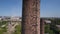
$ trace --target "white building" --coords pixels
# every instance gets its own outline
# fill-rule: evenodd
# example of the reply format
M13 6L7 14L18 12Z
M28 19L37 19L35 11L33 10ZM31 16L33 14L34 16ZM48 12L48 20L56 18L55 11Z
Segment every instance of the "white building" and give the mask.
M60 29L60 25L56 25L56 28L57 26L59 30Z
M47 23L51 23L51 21L49 20L43 20Z

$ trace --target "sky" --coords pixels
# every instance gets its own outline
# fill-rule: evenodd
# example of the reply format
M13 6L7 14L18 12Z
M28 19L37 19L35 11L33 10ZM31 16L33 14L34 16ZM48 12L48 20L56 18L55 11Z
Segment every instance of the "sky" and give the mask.
M21 16L22 12L22 0L0 0L0 16Z
M60 17L60 0L41 0L40 7L40 13L41 17Z
M0 16L21 16L22 14L22 0L0 0ZM60 17L60 0L41 0L40 5L40 17Z

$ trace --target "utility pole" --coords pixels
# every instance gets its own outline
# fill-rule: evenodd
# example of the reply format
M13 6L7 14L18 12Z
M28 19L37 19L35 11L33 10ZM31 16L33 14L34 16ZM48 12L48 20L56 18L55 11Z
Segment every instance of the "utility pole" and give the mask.
M23 0L23 4L22 11L22 34L40 34L40 0Z

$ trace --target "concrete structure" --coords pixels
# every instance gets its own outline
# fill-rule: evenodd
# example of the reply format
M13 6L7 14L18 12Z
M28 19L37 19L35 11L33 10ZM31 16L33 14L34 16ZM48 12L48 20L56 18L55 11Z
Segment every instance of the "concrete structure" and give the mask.
M8 23L7 29L8 27L7 32L7 34L13 34L13 33L15 30L15 26L19 24L21 24L21 20L20 22L21 19L15 17L11 17L11 18L6 20Z
M22 34L40 34L40 0L23 0L23 4L22 11Z
M10 22L8 22L8 27L7 25L8 30L7 28L7 34L13 34L15 31L16 24L17 25L21 24L19 23L21 22L18 22L14 21L16 22L12 21Z

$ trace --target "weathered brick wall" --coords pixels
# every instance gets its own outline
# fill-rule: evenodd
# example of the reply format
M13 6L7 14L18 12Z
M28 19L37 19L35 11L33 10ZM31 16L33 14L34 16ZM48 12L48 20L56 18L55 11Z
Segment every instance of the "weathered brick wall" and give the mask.
M22 11L22 34L40 34L40 0L23 0L23 4Z

